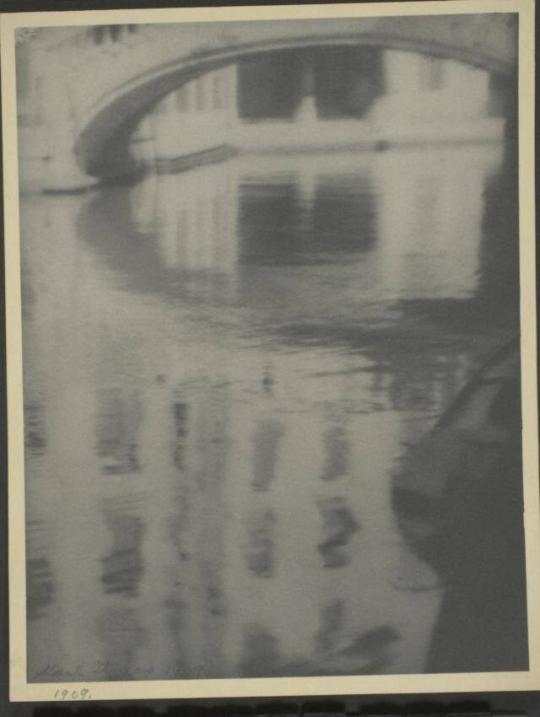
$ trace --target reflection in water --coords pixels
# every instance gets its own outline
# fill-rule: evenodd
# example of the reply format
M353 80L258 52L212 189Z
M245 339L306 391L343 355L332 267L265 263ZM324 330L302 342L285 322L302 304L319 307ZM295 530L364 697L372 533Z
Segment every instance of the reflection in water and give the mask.
M137 652L146 641L144 632L137 619L135 610L131 608L111 606L102 613L95 627L103 645L103 651L98 658L97 665L100 670L104 680L121 680L133 672Z
M136 397L123 397L121 389L106 389L98 392L97 445L96 450L98 455L101 459L102 471L104 475L129 473L138 472L140 468L137 452L137 431L140 420L140 407Z
M104 585L105 592L122 594L127 597L136 597L138 593L138 586L143 570L141 554L141 545L144 529L141 517L121 514L117 515L108 511L105 515L105 521L113 537L113 545L109 554L102 558L102 581Z
M506 255L516 250L495 231L502 148L494 145L353 154L245 157L171 176L149 176L134 187L111 187L84 197L27 197L23 198L24 346L27 495L29 679L61 679L156 679L269 675L403 673L447 669L452 660L433 660L433 642L442 629L463 639L462 607L468 588L454 555L431 542L422 515L430 496L394 484L411 444L432 427L477 365L513 331L517 318L515 265ZM504 633L495 659L478 643L474 669L514 669L521 665L518 652L504 649ZM478 564L494 560L489 543L479 540L472 551ZM445 505L450 525L461 510L457 487ZM478 587L474 598L496 604L489 582ZM516 235L515 214L504 215L505 235ZM519 505L519 484L514 481L505 497ZM488 510L478 518L478 532L488 532ZM512 587L518 604L523 578L516 573ZM481 443L468 447L480 463ZM418 549L418 535L427 537L428 550ZM507 515L503 535L516 528ZM444 481L442 461L434 485Z
M282 659L279 652L279 647L278 640L268 631L255 624L246 626L243 632L243 654L239 664L239 673L247 677L254 677L262 675L273 675L277 673L279 667L282 663Z
M495 357L481 375L468 387L434 430L409 455L394 478L393 497L403 532L418 554L434 568L445 583L445 595L431 650L431 661L435 668L451 671L480 669L481 665L495 670L504 649L508 661L515 665L527 665L525 595L515 586L524 585L524 563L512 556L524 554L524 539L522 526L523 500L514 483L515 477L521 475L521 449L519 351L515 343ZM455 636L455 622L467 625L466 635ZM494 556L490 561L485 561L485 554ZM486 602L485 595L496 596Z
M34 455L38 455L43 453L46 447L45 431L44 424L43 406L41 402L25 403L24 409L25 441L25 450Z
M257 491L267 491L271 486L275 474L279 443L284 433L282 422L273 418L267 418L258 421L254 437L253 477L252 484L253 488Z
M317 547L323 559L323 567L332 568L343 567L350 562L346 549L354 533L359 530L360 526L347 506L344 499L332 497L319 501L319 509L323 518L324 530L324 540Z
M246 563L250 571L254 574L260 577L271 577L274 573L274 547L276 539L276 517L273 511L269 509L266 509L261 512L255 512L250 516L249 537L249 544L246 553Z
M28 620L34 620L41 616L54 599L54 584L49 561L45 558L36 558L28 559L27 566L28 591L29 595L27 604L28 616Z
M338 598L332 600L321 608L320 613L320 625L315 637L316 647L316 651L320 653L324 653L332 650L335 646L336 636L342 628L344 617L344 611L345 607L343 599Z
M346 430L343 425L337 424L327 428L324 436L325 452L326 455L323 470L321 474L321 479L326 480L334 480L343 476L347 473L350 447Z
M173 458L174 464L179 471L184 470L185 465L186 440L188 433L188 406L184 403L178 401L173 404L174 431L175 437L173 453Z

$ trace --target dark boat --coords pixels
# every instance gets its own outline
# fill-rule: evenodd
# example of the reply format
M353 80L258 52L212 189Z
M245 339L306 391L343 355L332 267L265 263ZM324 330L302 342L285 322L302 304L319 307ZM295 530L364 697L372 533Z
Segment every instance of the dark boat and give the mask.
M436 570L445 589L445 596L428 663L428 670L434 672L508 670L528 669L524 556L520 357L519 341L515 340L496 353L470 380L430 433L412 449L393 478L392 491L393 503L399 527L406 541L418 555Z

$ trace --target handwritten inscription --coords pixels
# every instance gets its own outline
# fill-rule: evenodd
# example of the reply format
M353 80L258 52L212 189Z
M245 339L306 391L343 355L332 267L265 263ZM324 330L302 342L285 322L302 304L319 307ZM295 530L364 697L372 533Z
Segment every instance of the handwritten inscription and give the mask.
M32 675L31 681L39 682L43 681L60 683L65 682L80 682L81 678L92 681L108 680L113 673L118 680L118 670L109 660L100 660L86 665L78 664L70 667L47 663L43 668ZM184 663L172 662L158 667L148 664L134 667L121 676L121 679L150 680L183 679L204 679L210 676L206 667L202 664L191 666L188 670ZM56 690L54 698L61 700L92 699L87 688L60 687Z
M75 689L71 688L60 688L55 691L54 696L54 700L65 701L81 701L93 699L90 690L86 688Z

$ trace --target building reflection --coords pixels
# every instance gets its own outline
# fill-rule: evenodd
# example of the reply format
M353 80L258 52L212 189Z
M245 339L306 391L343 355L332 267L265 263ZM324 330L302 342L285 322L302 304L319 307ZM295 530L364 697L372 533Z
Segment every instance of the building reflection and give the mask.
M29 553L34 556L27 561L27 610L28 620L32 621L40 618L47 614L49 607L54 603L55 595L55 581L50 561L46 555L47 549L40 551L33 543L36 536L43 537L35 523L27 532ZM38 557L40 552L44 552L45 556Z
M339 174L329 174L324 156L292 161L290 157L254 158L167 176L152 176L130 189L128 202L125 192L116 197L113 189L97 194L80 215L79 231L123 277L132 288L212 303L234 301L279 315L282 321L307 311L323 320L330 307L316 301L325 286L335 282L333 264L347 260L350 271L341 271L334 302L344 308L344 317L366 315L365 291L380 302L407 302L402 310L424 301L467 300L476 297L486 266L480 247L485 210L484 191L488 180L499 168L503 150L500 145L458 149L404 150L357 157L335 156ZM302 276L303 292L298 293L298 275L274 271L266 267L315 264L325 268ZM439 309L443 319L453 319L442 302ZM447 216L456 216L460 224L446 221ZM328 292L321 294L328 304ZM95 227L104 227L96 236Z
M267 491L272 488L272 483L276 475L276 465L278 458L279 443L284 433L284 429L281 421L275 418L264 418L257 422L256 428L253 439L254 447L252 487L257 491Z
M283 659L279 647L279 643L276 637L270 632L263 627L255 623L247 626L243 629L243 634L242 639L243 643L242 656L238 664L238 668L239 672L247 677L254 677L262 674L269 675L274 675L279 672L279 668L283 665Z
M112 537L112 546L110 551L102 560L102 575L101 579L106 593L119 594L128 597L136 597L138 593L138 585L144 569L141 554L141 545L144 533L143 521L139 516L126 514L121 510L113 511L108 508L105 513L104 518Z
M326 653L335 649L337 636L342 628L344 621L344 603L343 599L337 598L322 606L320 610L320 614L319 627L315 636L315 641L317 652Z
M190 480L190 461L192 452L189 445L193 429L191 407L184 392L177 390L173 395L168 411L164 411L165 423L168 417L172 418L172 429L169 441L170 445L169 454L174 471L171 475L171 483L169 495L170 514L166 518L166 531L165 538L171 548L171 567L169 571L170 579L167 585L163 586L165 614L164 618L171 640L171 654L173 668L168 676L172 678L188 675L192 669L191 662L190 616L191 600L190 574L195 557L193 543L190 537L192 532L194 493L194 486ZM166 400L170 399L166 391Z
M137 434L141 420L142 412L141 406L137 395L124 395L120 388L112 389L103 389L98 393L97 437L96 448L101 464L101 470L104 475L135 473L140 470L140 464L137 452Z
M34 297L25 333L25 388L28 491L29 659L31 679L45 681L43 665L53 658L65 680L74 661L87 679L158 679L276 675L410 673L427 670L430 641L443 599L449 599L438 569L410 547L392 497L391 478L410 444L429 428L448 405L475 365L507 329L486 325L482 332L462 318L482 293L489 251L483 243L486 180L498 165L498 151L471 147L466 150L336 155L333 168L324 156L238 158L228 163L167 177L149 176L137 186L107 189L67 205L51 197L25 216L27 278ZM458 215L458 232L450 233L443 217ZM52 277L77 277L69 285ZM60 636L52 649L46 635Z
M186 442L189 432L189 425L188 421L189 415L189 405L180 401L176 401L172 406L174 426L173 459L174 464L178 471L183 471L186 466L186 451L187 449Z
M274 548L276 537L276 526L277 520L274 510L267 508L260 510L253 510L249 517L249 524L247 532L246 557L246 565L251 572L258 577L273 577L274 573Z
M373 231L375 200L368 170L364 172L351 170L351 175L343 177L328 176L324 159L311 158L309 162L292 164L285 157L280 166L279 160L274 162L274 176L264 173L265 163L261 161L258 176L256 160L248 170L249 174L242 178L239 197L239 226L241 233L242 263L252 265L276 264L281 265L320 262L331 257L334 261L344 254L368 250L376 237ZM335 161L340 165L344 158L339 156ZM343 170L349 169L345 159ZM335 233L336 222L341 230Z
M41 401L33 401L25 404L24 408L25 450L31 454L37 456L44 453L46 448L45 422L44 409L43 405Z
M133 679L136 673L135 663L137 654L146 642L146 635L137 617L135 609L124 606L110 607L104 609L97 622L96 629L102 651L95 663L100 679L108 681Z
M327 481L332 481L343 477L347 474L349 467L350 450L349 439L346 426L339 422L334 425L330 425L324 434L325 456L324 466L321 475L321 479Z
M477 293L480 267L479 244L485 210L484 192L487 180L500 166L502 158L502 144L434 150L430 152L389 152L379 155L374 168L374 179L378 200L377 223L377 236L379 241L377 268L381 290L391 291L396 298L418 299L471 298Z
M126 284L138 292L149 291L172 297L182 295L187 299L213 302L234 301L237 254L236 181L229 165L202 169L190 173L147 178L129 191L110 189L97 193L82 209L79 216L78 229L80 237L100 250L104 259L123 277Z
M319 509L323 522L323 541L318 544L317 549L321 555L324 568L342 568L350 562L347 549L352 537L360 528L359 524L343 498L334 496L319 501Z

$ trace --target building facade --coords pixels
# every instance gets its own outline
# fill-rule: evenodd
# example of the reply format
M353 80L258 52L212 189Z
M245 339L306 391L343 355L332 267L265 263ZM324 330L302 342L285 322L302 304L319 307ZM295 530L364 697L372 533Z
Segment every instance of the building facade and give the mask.
M324 150L344 147L370 149L410 144L474 141L499 141L504 133L503 90L492 73L456 60L424 55L418 52L367 46L335 46L252 54L194 77L150 107L132 135L131 152L143 166L156 166L166 172L201 162L201 154L215 160L224 157L223 149L247 152L305 150ZM18 43L17 60L20 171L23 188L69 189L87 185L92 180L79 170L69 138L76 135L82 121L79 105L51 71L51 56L58 72L66 73L64 61L81 41L78 35L91 33L91 52L109 53L114 62L116 45L145 46L135 27L90 28L65 37L48 33L44 42Z

